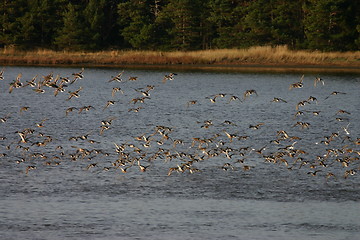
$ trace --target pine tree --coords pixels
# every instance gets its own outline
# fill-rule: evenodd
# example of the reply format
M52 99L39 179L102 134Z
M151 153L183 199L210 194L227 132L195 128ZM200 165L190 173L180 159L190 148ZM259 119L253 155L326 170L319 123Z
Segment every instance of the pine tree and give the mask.
M267 45L271 43L272 39L272 25L273 17L272 12L274 6L267 0L258 0L256 1L251 1L249 5L245 9L244 7L243 13L244 17L241 24L243 31L239 34L241 39L245 39L246 45Z
M63 16L63 26L58 33L58 37L55 38L55 43L59 48L69 50L82 50L86 49L86 44L88 37L86 34L87 31L85 26L84 21L81 16L80 8L75 6L71 3L69 3L65 12Z
M27 2L25 14L17 19L19 23L19 30L15 34L16 38L16 42L25 48L44 47L50 47L53 40L56 27L59 25L59 21L53 17L55 14L56 4L56 0L51 3L47 0L30 0Z
M119 18L118 22L120 26L122 26L121 34L124 38L133 48L142 49L150 49L155 48L156 36L156 29L154 24L156 16L158 13L157 11L153 11L153 1L145 1L131 0L124 3L120 3L118 6L118 10Z
M356 28L357 32L357 36L358 36L355 40L355 44L358 50L359 48L360 50L360 24L358 24Z
M226 0L210 0L209 5L210 9L210 13L208 19L213 25L215 29L214 32L213 41L214 47L221 48L232 48L238 45L236 36L235 27L242 17L237 10L237 8L240 4L240 1Z
M13 46L20 48L49 48L75 50L97 50L113 48L124 48L162 50L193 50L213 48L242 48L257 45L281 45L285 44L293 48L302 48L335 51L359 50L360 46L360 6L359 1L347 0L296 0L292 1L280 0L126 0L122 1L116 0L0 0L0 47Z
M310 0L305 7L306 14L304 21L305 32L307 40L306 42L308 48L328 51L348 50L352 50L356 49L355 39L359 36L358 32L356 30L357 21L358 17L357 16L360 10L359 5L357 1L345 0Z
M100 49L105 46L104 39L104 31L103 29L105 22L104 12L106 0L89 0L89 2L84 10L84 14L85 22L88 27L87 30L87 34L89 38L87 41L86 48L91 49Z
M1 47L12 45L16 43L16 34L19 30L20 26L20 22L18 21L19 17L23 15L26 11L24 6L26 6L26 0L20 0L16 1L8 0L2 0L0 4L0 45Z
M203 44L203 40L202 35L203 32L202 19L204 9L203 7L204 2L199 0L171 0L168 5L164 9L162 15L162 22L168 22L169 24L166 30L168 34L171 39L171 43L172 47L176 49L185 50L200 49Z
M273 8L271 13L272 25L271 35L273 39L271 43L274 45L287 45L293 48L297 47L304 41L304 37L303 14L302 7L304 0L293 1L279 0L272 1Z

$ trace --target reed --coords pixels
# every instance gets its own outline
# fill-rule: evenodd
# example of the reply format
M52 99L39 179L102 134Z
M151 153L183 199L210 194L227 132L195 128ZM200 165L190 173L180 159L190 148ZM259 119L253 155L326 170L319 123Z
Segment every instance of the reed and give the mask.
M25 64L34 65L57 65L61 64L68 65L74 64L93 65L135 65L139 64L152 65L256 65L305 65L328 66L341 66L360 67L360 51L350 52L326 52L302 50L292 51L286 46L278 46L274 47L266 46L258 46L245 49L223 49L181 52L183 51L173 51L169 52L155 51L115 50L92 52L83 52L55 51L44 49L29 51L21 51L14 48L4 48L0 50L0 64L7 65Z

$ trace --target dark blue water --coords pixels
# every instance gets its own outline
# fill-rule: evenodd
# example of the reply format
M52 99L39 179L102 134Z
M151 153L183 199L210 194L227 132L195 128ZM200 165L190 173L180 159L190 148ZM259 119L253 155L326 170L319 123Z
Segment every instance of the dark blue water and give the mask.
M24 84L37 75L36 82L45 80L43 76L53 74L52 82L57 76L75 78L72 74L82 70L76 68L5 67L4 80L0 80L0 194L0 239L258 239L355 239L360 231L359 176L360 76L355 74L327 74L307 73L302 80L303 87L289 89L290 85L300 81L302 74L195 72L179 71L172 81L162 82L167 70L141 70L125 69L121 82L108 81L124 69L85 68L82 77L54 96L55 87L41 86L45 93L39 93L29 86L14 89L9 93L10 84L21 73L20 81ZM78 98L68 96L81 87ZM315 77L320 77L325 81L314 86ZM244 95L248 90L255 90L251 96ZM111 94L115 86L123 90ZM137 81L128 81L129 77L137 77ZM281 98L280 102L275 102L273 98ZM65 113L72 106L74 111ZM108 105L108 101L114 101L114 105ZM24 140L19 132L25 133Z

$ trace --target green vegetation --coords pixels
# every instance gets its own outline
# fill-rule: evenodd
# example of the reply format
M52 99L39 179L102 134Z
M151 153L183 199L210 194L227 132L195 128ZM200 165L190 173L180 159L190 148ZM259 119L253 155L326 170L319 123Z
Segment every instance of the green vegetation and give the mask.
M286 45L291 49L303 49L325 51L357 51L360 47L360 7L359 1L349 0L295 0L291 1L279 0L73 0L69 1L61 0L0 0L0 47L6 48L10 46L24 50L44 49L73 51L128 50L186 51L193 50L236 48L240 49L255 46L271 46Z

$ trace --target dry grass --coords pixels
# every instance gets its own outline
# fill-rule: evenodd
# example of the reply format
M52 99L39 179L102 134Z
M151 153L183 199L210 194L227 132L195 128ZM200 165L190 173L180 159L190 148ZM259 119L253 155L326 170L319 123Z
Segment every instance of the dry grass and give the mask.
M55 65L62 64L66 65L75 64L98 65L132 65L136 64L159 65L228 65L234 66L239 65L302 65L331 66L339 66L360 67L360 51L352 52L336 52L304 51L294 51L290 50L285 46L269 47L271 46L261 46L247 49L225 49L183 52L179 51L166 52L150 51L119 51L80 52L54 51L45 49L33 51L19 51L14 48L6 48L0 50L0 63L4 65L29 64L30 65Z
M286 46L270 47L266 47L254 47L247 49L231 49L194 52L192 54L213 63L233 63L237 64L241 63L260 64L298 64L305 65L309 64L314 65L326 65L330 64L349 65L360 65L360 51L354 52L331 52L309 51L291 51Z

